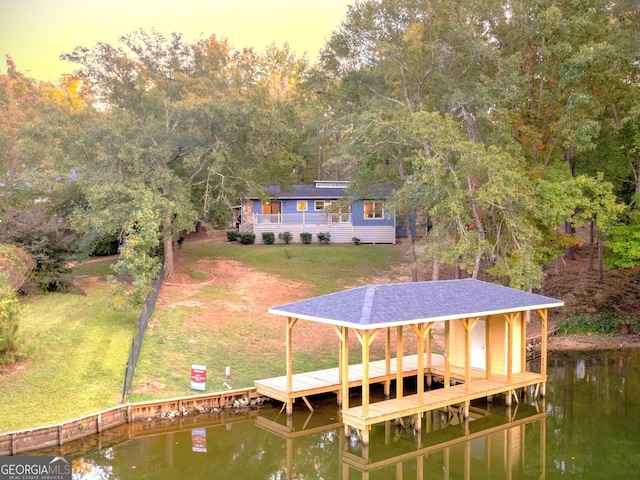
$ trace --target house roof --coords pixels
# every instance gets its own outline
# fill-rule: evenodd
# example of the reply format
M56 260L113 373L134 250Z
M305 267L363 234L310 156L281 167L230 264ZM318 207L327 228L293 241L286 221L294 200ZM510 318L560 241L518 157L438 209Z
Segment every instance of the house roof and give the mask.
M276 199L335 199L347 196L346 183L344 187L339 187L317 186L323 183L318 181L312 185L294 185L292 191L284 190L278 186L270 186L265 189ZM365 189L356 193L352 192L350 193L361 199L379 199L388 197L392 191L392 187L388 185L374 185L369 186ZM257 197L247 197L250 198L259 198Z
M279 187L275 186L267 187L267 191L276 198L283 199L331 199L345 197L345 188L319 188L313 185L293 185L293 191L284 191Z
M478 317L494 314L560 307L565 304L561 300L473 279L453 280L370 285L269 308L268 313L364 330L426 322Z

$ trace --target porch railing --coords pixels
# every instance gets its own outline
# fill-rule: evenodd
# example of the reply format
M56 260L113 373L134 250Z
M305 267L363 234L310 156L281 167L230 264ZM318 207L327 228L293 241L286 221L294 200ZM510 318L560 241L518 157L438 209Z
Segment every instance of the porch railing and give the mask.
M316 224L328 224L343 223L350 224L353 216L349 213L312 212L298 212L300 213L281 214L254 214L253 217L254 224L289 224L293 225Z

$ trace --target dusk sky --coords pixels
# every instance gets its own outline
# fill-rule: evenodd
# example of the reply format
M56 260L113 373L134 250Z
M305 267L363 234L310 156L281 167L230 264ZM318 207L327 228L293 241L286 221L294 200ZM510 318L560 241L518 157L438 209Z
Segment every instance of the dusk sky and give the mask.
M11 55L19 71L38 80L57 80L60 74L72 72L76 65L59 60L60 54L70 52L78 45L91 47L100 41L116 44L118 37L138 29L155 30L165 35L179 31L187 42L214 34L219 38L227 38L234 51L250 46L261 53L272 42L281 47L286 41L299 57L306 52L309 59L315 61L319 51L345 17L349 6L354 4L355 0L114 0L0 0L0 54L2 58L1 73L6 73L5 56Z

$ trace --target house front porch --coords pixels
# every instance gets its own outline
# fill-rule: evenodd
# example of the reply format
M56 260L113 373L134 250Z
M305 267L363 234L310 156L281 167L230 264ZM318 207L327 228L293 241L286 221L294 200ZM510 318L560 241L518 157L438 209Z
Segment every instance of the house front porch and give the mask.
M337 215L342 221L334 221L333 215L307 213L309 214L279 214L275 215L255 214L251 226L243 223L243 229L256 234L256 243L262 243L262 232L273 232L278 240L278 234L288 232L292 234L292 243L301 243L300 233L312 233L312 243L318 243L317 234L321 232L329 232L331 243L352 243L354 238L358 238L361 244L396 244L396 229L394 225L356 226L351 223L351 215L343 214Z

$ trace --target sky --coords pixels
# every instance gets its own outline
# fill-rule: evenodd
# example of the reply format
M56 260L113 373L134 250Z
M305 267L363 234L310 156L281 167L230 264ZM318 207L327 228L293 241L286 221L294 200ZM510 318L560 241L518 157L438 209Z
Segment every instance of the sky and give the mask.
M251 47L260 52L273 43L281 47L286 41L298 57L304 54L313 62L329 37L345 18L349 5L355 4L354 0L0 0L0 73L6 73L5 57L10 54L18 70L28 76L39 80L56 81L62 73L72 73L76 65L58 59L62 53L70 53L77 46L93 47L97 42L117 43L119 37L139 29L154 30L165 35L175 32L182 33L185 41L190 42L214 34L219 38L227 38L233 50Z

